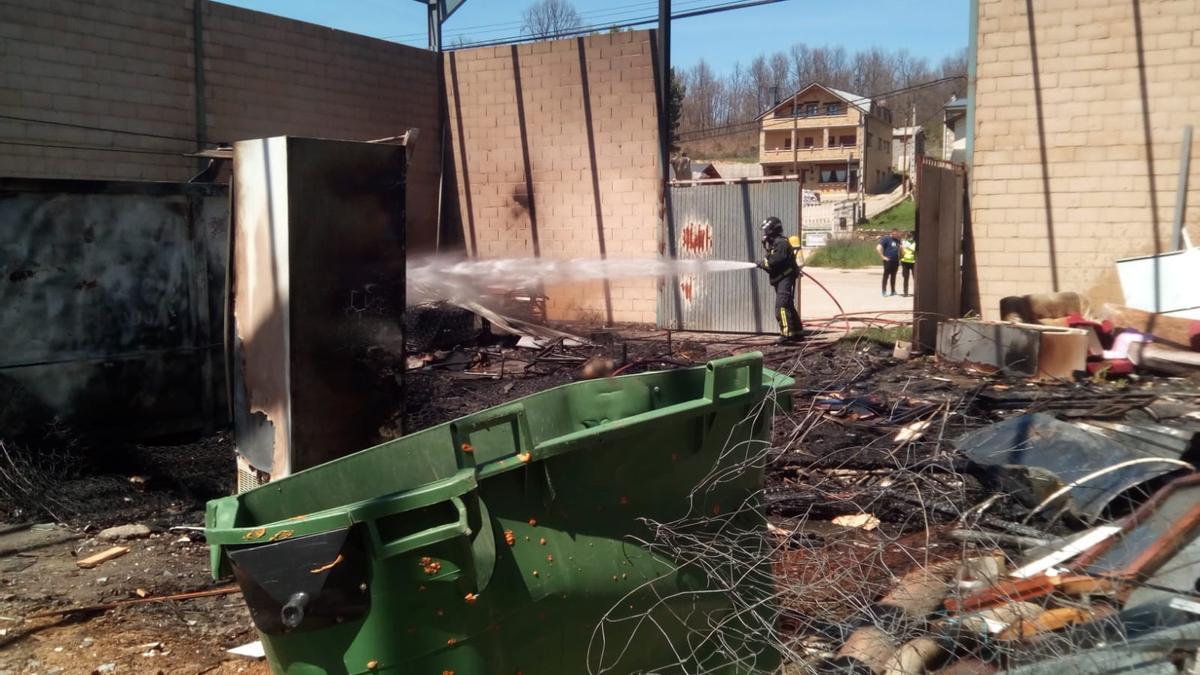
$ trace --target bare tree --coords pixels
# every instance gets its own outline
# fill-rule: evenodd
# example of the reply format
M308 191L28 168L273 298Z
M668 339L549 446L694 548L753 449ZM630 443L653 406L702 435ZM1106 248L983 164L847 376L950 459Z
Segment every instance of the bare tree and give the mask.
M739 63L735 63L725 81L724 95L727 102L725 106L729 115L729 121L734 123L751 119L762 111L752 82L747 72Z
M681 125L682 129L698 129L711 127L727 123L729 119L729 102L725 94L726 86L722 79L714 73L707 63L702 58L694 67L680 72L680 79L687 92L687 96L684 101L683 117Z
M764 110L773 105L781 94L775 89L769 65L766 57L760 54L750 64L750 79L752 84L755 107L760 111Z
M894 89L894 59L889 59L887 54L879 47L873 47L867 50L856 53L852 61L852 69L853 75L850 85L854 93L868 96L874 94L887 92Z
M775 52L770 58L770 69L772 82L772 86L777 88L777 98L781 99L789 94L789 90L797 87L792 77L791 65L785 52ZM770 104L773 105L778 101L771 101Z
M851 86L852 71L845 49L840 47L825 47L817 48L812 51L812 80L839 89L845 89Z
M578 12L568 0L540 0L527 7L523 16L523 32L538 38L553 38L578 29L582 26L582 20Z

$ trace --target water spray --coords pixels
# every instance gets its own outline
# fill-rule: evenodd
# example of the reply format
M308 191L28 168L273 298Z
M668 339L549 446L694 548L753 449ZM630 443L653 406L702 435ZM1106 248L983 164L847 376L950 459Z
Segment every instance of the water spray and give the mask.
M408 304L442 301L458 302L473 302L485 295L518 291L538 286L592 281L705 274L757 268L754 262L718 260L624 259L579 258L560 260L537 258L463 259L440 257L428 257L409 261L407 273Z

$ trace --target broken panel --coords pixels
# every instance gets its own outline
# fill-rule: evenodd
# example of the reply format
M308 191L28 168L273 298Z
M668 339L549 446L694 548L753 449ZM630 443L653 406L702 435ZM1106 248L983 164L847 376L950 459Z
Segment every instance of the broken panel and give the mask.
M1031 506L1037 505L1067 486L1072 486L1064 492L1067 508L1085 522L1094 522L1106 514L1117 497L1151 481L1185 469L1188 459L1166 447L1123 444L1107 436L1102 428L1062 422L1046 414L1027 414L971 432L957 441L957 446L974 462L984 467L987 475L998 487Z

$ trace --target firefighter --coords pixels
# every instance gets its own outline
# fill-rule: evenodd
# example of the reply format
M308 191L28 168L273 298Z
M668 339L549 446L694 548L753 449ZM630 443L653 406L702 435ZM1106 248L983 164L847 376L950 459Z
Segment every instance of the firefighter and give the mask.
M765 257L758 265L768 273L770 282L776 292L775 311L780 330L780 337L776 343L783 344L798 341L803 333L800 320L794 306L795 288L800 272L795 250L783 233L783 226L779 218L772 216L764 220L760 226Z

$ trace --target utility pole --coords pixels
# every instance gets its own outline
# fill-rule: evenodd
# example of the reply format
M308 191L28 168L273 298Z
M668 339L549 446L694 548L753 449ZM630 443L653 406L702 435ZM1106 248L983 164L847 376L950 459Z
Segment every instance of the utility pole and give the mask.
M791 141L793 152L793 173L796 177L798 185L797 219L798 234L801 238L801 245L803 242L803 180L798 165L798 147L799 143L798 132L798 120L799 116L798 103L799 88L793 93L792 110L792 116L793 122L791 136Z
M848 157L846 166L847 170L846 189L848 196L851 190L851 185L850 178L854 160L855 156L852 149Z
M908 128L906 127L902 136L902 161L900 166L902 178L902 194L907 194L907 187L909 170L908 163Z
M914 160L916 156L915 137L915 132L913 128L915 121L915 102L913 102L911 107L909 121L906 131L906 138L903 155L902 166L902 193L907 194L910 190L910 168L908 163L909 155L908 151L910 142L912 145L912 156Z
M672 261L677 259L676 238L670 180L671 166L671 126L670 122L671 96L670 38L671 28L671 0L659 0L659 10L657 40L657 75L659 99L659 117L661 185L664 224L667 235L666 253ZM671 288L671 295L675 318L675 329L683 328L683 313L678 276L673 274L668 278Z
M791 140L793 152L793 169L797 182L797 230L801 253L803 258L802 248L804 243L803 206L803 177L798 166L798 147L799 143L798 128L799 111L798 107L798 95L801 91L797 88L793 95L792 108L792 116L793 122L791 136ZM798 274L794 292L794 304L796 308L797 317L801 317L802 308L801 297L801 278Z
M663 188L667 191L670 178L670 159L671 135L670 119L671 79L670 50L671 16L671 0L659 0L659 8L657 50L657 58L661 91L661 108L659 112L660 126L660 154L662 169Z
M860 124L861 128L859 134L862 144L862 150L858 173L859 211L859 218L865 220L865 189L867 160L869 151L869 142L867 130L868 129L867 120L871 111L867 110L860 113ZM873 101L869 101L868 106L873 107L877 104Z

